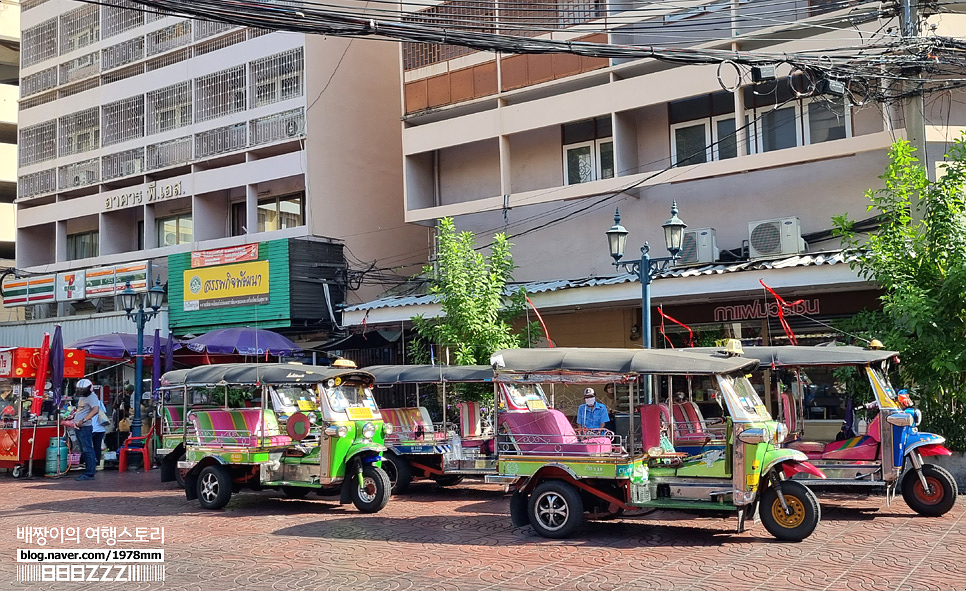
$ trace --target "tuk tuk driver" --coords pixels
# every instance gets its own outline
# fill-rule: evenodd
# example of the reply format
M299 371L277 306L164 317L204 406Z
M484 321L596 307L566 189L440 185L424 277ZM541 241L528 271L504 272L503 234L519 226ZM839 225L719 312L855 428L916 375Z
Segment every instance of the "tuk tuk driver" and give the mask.
M603 433L605 430L605 423L609 422L610 418L606 407L601 403L596 402L595 390L589 387L584 390L584 403L578 407L576 422L577 422L579 431L584 432Z

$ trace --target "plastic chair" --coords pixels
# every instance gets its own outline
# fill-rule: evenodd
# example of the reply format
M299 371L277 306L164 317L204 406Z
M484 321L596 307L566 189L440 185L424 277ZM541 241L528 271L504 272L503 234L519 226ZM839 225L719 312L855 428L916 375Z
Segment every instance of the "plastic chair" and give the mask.
M127 452L138 453L142 454L144 470L147 471L151 469L152 444L154 431L159 421L155 421L150 430L144 435L137 437L128 437L118 449L118 472L125 472L127 469Z

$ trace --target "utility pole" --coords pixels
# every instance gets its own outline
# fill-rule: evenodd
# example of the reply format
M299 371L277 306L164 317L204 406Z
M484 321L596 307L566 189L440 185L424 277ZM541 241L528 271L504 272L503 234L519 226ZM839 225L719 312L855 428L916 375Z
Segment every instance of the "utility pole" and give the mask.
M924 106L924 99L921 81L910 80L901 82L902 87L908 95L903 100L905 126L907 139L916 151L916 155L921 163L925 168L927 176L930 180L934 180L934 174L931 172L926 150ZM901 32L902 39L907 43L917 42L920 37L921 32L919 6L919 0L902 0L900 16ZM921 71L918 67L915 71L908 70L903 72L904 76L921 76Z

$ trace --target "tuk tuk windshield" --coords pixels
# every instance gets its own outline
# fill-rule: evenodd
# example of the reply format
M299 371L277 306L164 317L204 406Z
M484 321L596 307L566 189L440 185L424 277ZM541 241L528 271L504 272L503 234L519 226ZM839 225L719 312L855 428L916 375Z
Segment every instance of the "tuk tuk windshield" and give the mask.
M356 408L367 407L374 413L378 413L378 408L372 395L371 390L362 384L344 383L337 385L320 385L320 389L324 392L333 411L338 412L343 412L348 408Z
M527 409L535 402L541 402L547 407L549 407L549 403L540 385L534 384L508 383L506 386L512 403L515 408Z
M883 368L871 367L869 369L870 377L873 382L874 389L880 408L898 408L896 401L897 394Z
M309 386L294 385L292 386L278 386L272 388L272 397L276 412L280 412L288 414L300 411L315 411L319 410L318 398L315 391Z
M760 397L747 377L741 376L718 376L719 383L733 421L746 422L771 421L771 417Z

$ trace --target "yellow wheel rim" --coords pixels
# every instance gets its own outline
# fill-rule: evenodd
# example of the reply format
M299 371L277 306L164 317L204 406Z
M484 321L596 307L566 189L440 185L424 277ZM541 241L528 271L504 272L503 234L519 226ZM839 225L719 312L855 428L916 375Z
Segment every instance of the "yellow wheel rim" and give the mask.
M781 526L787 528L795 528L802 524L805 520L805 506L799 498L787 494L783 497L790 512L787 515L779 499L774 500L771 511L773 519Z

